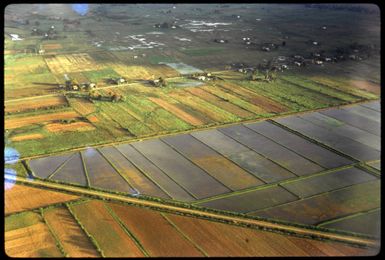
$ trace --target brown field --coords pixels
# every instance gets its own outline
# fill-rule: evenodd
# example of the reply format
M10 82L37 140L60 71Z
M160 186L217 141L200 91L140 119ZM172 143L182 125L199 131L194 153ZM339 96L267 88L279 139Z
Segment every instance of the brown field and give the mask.
M231 121L234 117L235 116L226 111L220 109L212 104L206 102L198 97L192 96L187 94L187 96L185 91L181 92L175 92L170 94L171 97L184 104L203 114L214 121L219 122L224 122Z
M194 95L219 107L233 114L243 118L253 117L255 115L235 105L225 101L214 95L200 88L190 88L185 90L187 91Z
M82 98L74 98L72 99L70 104L73 109L78 113L84 116L89 114L95 112L95 105L90 101L86 99Z
M259 106L257 106L246 101L240 98L235 95L228 92L229 91L224 91L224 89L214 86L203 86L202 89L214 95L227 100L232 103L248 111L252 112L256 114L262 114L267 112L264 109Z
M65 112L61 112L45 114L33 116L21 117L5 119L5 129L12 129L21 127L33 124L38 123L48 122L53 120L68 119L78 118L80 116L74 111L67 111Z
M364 249L349 247L338 243L324 242L301 238L296 238L286 235L282 235L270 232L260 231L219 223L193 218L182 217L177 215L167 214L167 218L175 224L210 256L319 256L326 255L330 256L347 255L365 255L370 254L369 249Z
M61 49L62 47L62 45L60 44L43 44L43 46L42 46L44 50L52 50Z
M95 129L95 127L90 124L86 122L76 122L74 123L65 124L55 123L49 124L45 126L46 129L51 132L57 132L76 131L80 131L78 132L86 131L90 131Z
M158 98L154 98L150 97L149 100L150 100L163 108L176 116L181 119L192 125L196 126L205 124L204 123L204 122L197 118L187 113L181 109L172 104L169 103L163 100Z
M234 84L227 82L222 82L218 85L222 88L230 91L236 94L242 98L260 107L269 112L274 112L279 113L287 111L288 109L284 106L270 99L263 96L261 96L250 90L246 89Z
M372 83L367 81L359 80L351 80L350 83L356 88L368 91L378 95L380 95L381 89L380 85Z
M40 97L27 100L21 100L11 101L5 102L5 112L8 113L18 112L37 109L48 107L52 107L63 106L67 104L67 102L64 96L51 96L47 97Z
M87 236L67 209L63 207L64 208L57 208L51 209L44 211L44 217L48 224L49 224L53 231L60 241L65 251L69 257L99 257L99 254Z
M10 138L10 140L15 142L20 141L28 140L41 139L45 137L41 134L37 133L35 134L31 134L15 136Z
M58 55L54 55L45 58L46 63L52 73L57 74L69 73L71 72L88 71L102 69L103 67L95 62L92 57L91 57L86 53L77 53L79 54Z
M150 256L159 257L164 257L168 256L172 257L179 256L204 256L199 250L195 248L193 244L187 240L158 212L146 209L110 203L109 205L126 226L135 236L140 242L149 254Z
M41 215L32 211L6 217L4 222L5 234L5 250L8 256L15 257L49 257L47 256L56 257L63 256L56 246L55 240L48 228L43 221Z
M77 218L78 218L89 234L97 241L100 248L106 257L137 257L144 256L142 252L138 248L134 242L125 231L124 231L107 210L103 202L95 200L90 202L73 205L70 206Z
M28 210L45 206L52 204L78 199L79 197L77 196L46 190L16 184L10 189L5 190L5 197L4 201L5 205L5 214L8 214Z
M62 255L58 248L56 247L54 239L49 231L47 226L43 223L39 223L27 227L9 231L5 232L5 251L8 256L13 257L45 257L49 256L54 257L62 257Z

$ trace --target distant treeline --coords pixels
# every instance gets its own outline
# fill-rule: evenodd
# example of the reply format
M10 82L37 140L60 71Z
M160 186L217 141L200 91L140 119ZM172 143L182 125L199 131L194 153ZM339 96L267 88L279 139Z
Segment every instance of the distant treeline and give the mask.
M337 10L343 10L357 12L374 14L372 13L379 13L379 9L376 5L360 4L305 4L305 7L310 8L324 9Z

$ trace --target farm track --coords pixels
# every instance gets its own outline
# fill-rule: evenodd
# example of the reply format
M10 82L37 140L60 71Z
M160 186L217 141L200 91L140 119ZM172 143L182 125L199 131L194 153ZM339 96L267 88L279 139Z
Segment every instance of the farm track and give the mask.
M216 213L202 211L195 209L191 209L150 201L125 196L116 194L111 194L106 192L91 190L90 189L42 181L37 179L33 180L26 178L17 176L16 181L24 184L43 187L58 190L79 194L87 196L97 197L101 199L109 199L148 207L157 208L163 210L181 213L205 218L214 219L221 221L230 222L239 225L248 225L268 229L275 231L282 232L299 236L309 236L313 238L332 240L344 243L354 244L358 246L371 247L378 247L378 241L362 237L338 234L331 233L318 230L306 229L308 228L291 226L277 223L273 223L263 220L249 219L241 217L223 215ZM5 180L13 180L15 176L5 174Z
M99 148L107 146L123 144L155 138L170 136L177 134L186 134L198 131L213 129L223 128L235 125L246 123L250 123L268 120L273 120L294 115L298 116L314 112L320 112L334 108L336 109L346 107L350 107L356 105L364 104L378 100L370 99L372 100L362 100L348 104L331 107L313 109L299 112L298 111L294 111L266 118L256 118L243 120L235 122L225 123L221 124L220 126L216 125L211 126L199 127L183 131L171 132L163 134L156 135L152 135L129 139L121 141L115 142L108 142L92 146L93 148ZM36 155L32 156L22 157L19 159L23 160L38 159L36 158L58 155L68 152L75 151L80 151L84 149L89 147L89 145L70 149L52 153Z

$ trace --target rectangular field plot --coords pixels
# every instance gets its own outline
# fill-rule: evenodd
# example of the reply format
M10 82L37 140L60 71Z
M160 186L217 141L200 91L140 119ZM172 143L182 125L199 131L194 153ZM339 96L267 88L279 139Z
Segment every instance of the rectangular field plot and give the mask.
M228 101L228 102L237 106L254 114L259 115L264 114L267 112L262 108L260 107L250 103L232 94L225 90L215 86L210 85L212 86L204 86L200 88L224 100Z
M318 172L323 170L323 168L315 164L282 146L261 135L242 125L238 125L219 129L218 130L241 143L247 146L252 149L258 153L263 155L281 165L287 169L298 175L304 175L313 173Z
M299 117L287 117L274 120L276 122L292 129L299 132L304 135L316 140L359 160L374 160L380 158L380 152L368 146L343 136L332 134L326 129L318 126Z
M99 254L92 243L68 210L67 208L61 207L59 208L55 208L49 209L44 211L44 217L49 226L53 229L52 230L59 240L64 250L68 255L70 257L99 257Z
M277 126L271 123L265 122L245 124L245 126L263 135L287 148L292 150L304 157L326 168L334 168L353 163L351 161L322 147L319 146Z
M280 187L276 186L272 187L231 196L228 197L211 200L207 202L197 203L197 205L205 207L223 210L244 213L255 211L259 209L267 208L297 200L297 197Z
M360 129L361 129L378 136L381 136L381 125L380 123L363 116L362 116L343 110L329 109L331 110L322 111L321 113L328 116L332 117L336 119L344 122Z
M302 198L309 197L321 193L326 192L345 187L360 183L376 180L377 178L372 175L365 172L356 168L350 168L338 171L304 179L302 180L289 182L280 185L286 189Z
M215 122L233 122L238 120L238 117L208 102L198 97L192 95L188 95L191 93L184 91L175 91L169 95L173 98L184 104L186 106L188 106L197 111L201 113Z
M239 117L244 118L251 118L255 115L254 114L250 112L224 100L200 88L190 88L185 90L196 96L206 101L216 105L216 106L233 114Z
M367 183L358 184L339 190L322 194L269 209L255 212L251 214L253 215L281 220L312 225L340 217L342 217L359 212L373 209L380 207L380 181L378 180L366 182Z
M70 154L62 154L64 155L46 157L35 159L30 160L28 163L34 175L41 178L46 178L56 170L74 154L72 153L68 153Z
M82 160L80 153L76 152L78 153L73 154L71 158L63 164L61 168L51 176L50 175L50 179L62 181L66 182L79 184L85 186L89 185L87 181Z
M381 227L381 214L380 209L378 209L368 213L364 213L356 215L352 217L343 218L339 220L340 219L319 225L322 227L353 232L365 234L377 237L380 237Z
M103 202L95 200L85 203L70 205L71 210L84 227L87 233L89 233L96 241L101 250L106 257L144 257L143 253L138 248L134 241L129 236L120 226L108 211Z
M364 250L346 246L340 243L334 243L301 238L269 232L240 227L194 218L189 218L170 214L166 214L167 219L175 225L195 243L206 252L207 256L254 256L309 256L319 256L332 255L336 256L365 254Z
M49 190L41 189L16 184L11 188L5 190L4 200L4 204L5 214L9 214L32 209L38 208L52 204L64 202L78 199L79 197L74 195L70 195L65 193L61 193Z
M13 129L40 123L54 121L52 120L71 119L79 118L81 116L74 111L62 111L60 112L56 112L31 116L11 117L9 117L5 118L5 120L4 125L5 129Z
M131 193L132 189L123 177L122 178L97 150L90 148L81 152L90 182L90 186L98 187L103 189Z
M159 212L147 209L136 207L110 203L107 205L111 208L126 227L140 242L150 256L157 257L195 256L203 256L203 254L189 241L182 236Z
M196 126L202 125L206 123L200 119L193 116L188 113L179 107L178 108L177 104L172 104L159 98L150 97L149 100L171 113L177 117L191 125Z
M191 133L192 136L199 140L213 149L226 156L239 153L249 151L250 149L229 137L225 135L216 129L213 129L209 130L205 130L194 132Z
M369 108L376 111L381 112L381 105L379 101L373 101L375 102L371 102L362 104L360 105L363 106L367 108Z
M365 107L361 105L356 105L354 106L341 108L344 110L348 111L349 113L353 113L367 118L371 120L373 120L380 123L381 121L381 113L372 109Z
M52 73L57 74L67 73L71 72L86 71L93 70L102 69L102 66L97 64L93 59L93 58L86 53L79 53L77 54L73 54L53 55L45 58L46 63Z
M283 180L290 178L296 177L297 176L285 169L280 166L272 161L260 155L254 151L250 150L249 151L237 153L228 156L229 159L237 164L241 167L260 179L267 183L277 182Z
M191 193L198 198L203 198L231 191L217 181L201 169L189 161L166 144L156 139L154 140L149 140L140 142L132 143L135 148L155 164L169 176Z
M67 106L67 102L64 96L52 96L48 97L44 96L46 97L39 97L28 100L23 100L11 101L5 102L5 112L8 113L12 113L24 111L33 110L44 108L60 107Z
M130 186L138 190L139 192L147 195L160 197L165 198L171 198L165 194L158 186L149 179L142 173L117 150L113 147L105 147L98 149L107 159L119 172L130 184ZM133 189L131 192L135 192Z
M27 212L17 215L10 216L5 218L5 232L4 236L5 242L4 248L7 255L11 257L63 257L56 245L55 240L48 228L44 223L40 216L36 213L31 212Z
M213 177L230 189L237 190L260 185L264 183L262 182L219 154L190 135L176 135L178 136L166 137L160 139L173 147L180 153L204 170Z
M126 157L129 161L148 176L156 183L165 190L166 190L168 195L172 198L177 200L186 201L191 201L196 199L186 190L180 186L171 178L154 164L130 145L128 144L124 144L115 147Z
M230 82L222 82L218 85L223 89L224 89L237 96L253 104L262 108L266 111L272 113L279 113L284 112L288 110L285 106L279 103L264 96L262 96L251 90L232 83Z
M381 137L380 137L360 129L344 123L340 121L340 125L335 125L328 123L334 119L332 118L320 113L314 113L302 115L300 117L317 125L326 129L330 130L331 134L336 134L334 135L346 137L366 145L372 147L373 149L380 150Z

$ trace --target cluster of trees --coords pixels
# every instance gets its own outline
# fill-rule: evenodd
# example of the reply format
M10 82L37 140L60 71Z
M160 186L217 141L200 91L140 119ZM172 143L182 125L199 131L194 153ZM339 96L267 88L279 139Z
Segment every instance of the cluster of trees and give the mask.
M111 92L111 91L106 94L103 95L101 94L97 91L90 91L89 94L89 99L101 100L115 102L124 101L124 97L122 95L115 93Z
M163 77L159 77L158 79L152 80L150 82L153 86L158 87L163 87L167 86L167 82L166 81Z
M249 80L254 81L261 81L268 82L275 81L277 78L277 72L274 70L265 70L264 73L262 73L258 70L255 70L249 74Z

